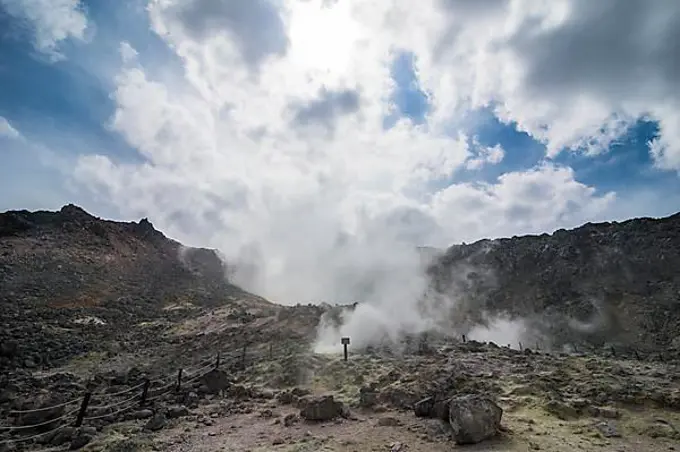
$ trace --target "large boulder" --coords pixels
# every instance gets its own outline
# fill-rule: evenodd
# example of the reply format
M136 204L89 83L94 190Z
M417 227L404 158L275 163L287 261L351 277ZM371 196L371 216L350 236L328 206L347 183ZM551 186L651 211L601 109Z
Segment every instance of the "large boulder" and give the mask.
M456 444L475 444L490 438L496 435L499 429L503 410L490 399L486 397L478 395L466 395L464 396L452 398L449 402L449 422L452 428L453 438Z
M207 388L207 392L212 394L216 394L222 391L229 389L231 382L227 373L221 370L217 369L213 369L213 370L204 375L201 379L201 383Z
M335 401L332 395L317 397L305 401L300 411L300 416L306 420L311 421L328 421L340 416L344 416L346 411L345 407L341 402Z
M449 421L449 408L450 398L442 398L438 399L434 397L428 397L419 401L414 404L414 412L417 417L422 417L426 418L439 419L445 421Z

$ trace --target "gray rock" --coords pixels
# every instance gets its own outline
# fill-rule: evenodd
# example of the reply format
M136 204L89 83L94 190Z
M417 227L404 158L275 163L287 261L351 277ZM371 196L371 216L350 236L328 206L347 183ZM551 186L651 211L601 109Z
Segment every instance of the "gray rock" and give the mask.
M172 406L168 408L167 413L167 417L171 419L176 418L183 417L189 415L189 411L187 407L182 405L175 405L177 406Z
M414 404L414 408L415 416L418 417L430 418L433 411L434 403L434 397L428 397L419 401Z
M13 452L17 450L17 445L13 442L2 442L4 443L0 443L0 452Z
M167 425L167 419L165 415L161 413L158 413L151 418L147 423L144 428L146 430L157 431L163 428Z
M449 415L449 408L450 398L445 398L438 400L433 397L429 397L419 401L414 404L414 411L416 416L420 417L436 419L440 419L444 421L448 421Z
M620 419L621 417L621 412L618 410L614 408L600 407L598 410L600 416L607 419Z
M183 401L185 405L191 408L195 408L199 406L198 405L200 398L197 393L193 392L189 392L184 396Z
M75 427L66 427L57 431L52 437L49 442L53 445L58 446L62 445L72 440L73 435L77 432Z
M286 415L283 420L283 422L284 426L289 427L298 422L299 418L297 415L291 413L291 414Z
M595 427L604 437L608 438L619 437L621 436L615 423L611 421L604 421L602 422L598 422Z
M449 422L451 426L453 438L456 444L475 444L495 436L499 430L503 410L490 399L486 397L477 395L465 395L467 396L456 397L451 399L449 405Z
M278 393L276 397L276 400L280 403L284 405L288 405L293 404L296 399L297 401L297 397L292 394L291 392L287 391L283 391L279 393Z
M71 440L71 443L69 449L72 450L76 450L81 448L88 444L92 439L92 437L93 436L82 433L80 433Z
M79 428L77 433L80 434L84 434L92 436L96 436L97 434L97 428L92 426L85 426Z
M64 406L48 409L23 414L19 419L19 425L33 425L46 423L52 419L58 419L65 411ZM25 407L22 409L34 409L41 408L57 404L58 401L47 400L43 403L34 407ZM45 426L49 428L49 425Z
M132 413L131 417L134 419L147 419L152 417L153 416L153 412L149 409L143 409Z
M306 401L300 411L300 416L309 421L329 421L344 414L344 405L340 402L335 401L332 395L328 395L326 396L312 398Z
M378 393L373 387L361 387L359 393L359 406L366 408L374 407L377 402Z
M402 443L400 442L390 443L390 452L403 452L405 449L405 445Z
M200 380L201 384L205 385L209 393L216 394L222 391L229 389L231 382L226 372L218 369L213 369L213 370L204 375Z

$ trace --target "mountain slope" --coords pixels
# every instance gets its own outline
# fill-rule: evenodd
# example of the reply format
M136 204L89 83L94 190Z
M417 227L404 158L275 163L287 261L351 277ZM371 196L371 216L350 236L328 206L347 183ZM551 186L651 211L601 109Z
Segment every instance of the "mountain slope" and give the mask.
M570 231L561 229L553 233L496 240L484 240L468 245L452 246L429 269L438 293L460 297L458 318L474 317L485 311L494 315L505 314L510 317L525 318L533 329L548 336L557 344L604 345L607 341L653 347L671 345L680 335L680 214L660 219L641 218L620 222L588 224Z
M70 204L57 212L12 211L0 214L0 348L0 367L23 365L29 367L61 360L83 352L96 350L110 339L132 344L138 342L134 335L143 333L126 329L141 322L184 317L201 308L211 308L239 299L251 300L255 303L267 303L262 299L226 282L224 265L213 250L189 248L165 237L146 220L135 223L104 221Z

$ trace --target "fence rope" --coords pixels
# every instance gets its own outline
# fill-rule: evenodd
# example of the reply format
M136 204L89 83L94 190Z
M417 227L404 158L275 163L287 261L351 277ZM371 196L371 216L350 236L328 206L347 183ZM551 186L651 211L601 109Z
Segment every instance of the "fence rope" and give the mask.
M69 426L67 425L61 425L51 430L33 435L28 437L19 438L15 438L0 440L0 444L7 443L16 443L29 441L39 437L47 435L63 429Z
M152 392L160 391L155 394L146 398L146 403L151 402L158 399L169 392L172 388L176 386L176 382L171 382L162 386L148 390Z
M38 424L18 426L0 426L0 430L12 431L17 430L24 430L43 426L48 425L63 419L79 411L79 409L75 409L62 415L62 416Z
M215 364L211 363L201 368L197 369L193 372L191 372L191 376L187 375L187 379L183 381L192 381L196 378L205 375L214 368L214 365Z
M114 393L103 393L93 394L93 397L100 397L102 398L115 397L126 394L140 388L144 386L145 382L142 382L142 383L122 391Z
M134 406L133 402L142 395L137 394L129 398L103 406L89 406L87 410L103 410L117 407L131 403L114 412L95 416L83 417L83 420L95 420L113 416L128 410ZM81 408L77 408L58 417L38 424L19 426L0 426L0 432L6 432L19 431L37 428L59 422L79 412ZM191 382L207 374L215 368L215 364L211 359L207 359L204 365L192 371L187 371L187 375L181 382L182 384ZM25 410L9 410L8 415L19 415L46 411L64 407L82 401L81 397L51 406ZM172 381L165 385L149 390L157 393L151 397L147 397L145 401L150 402L156 400L170 392L177 383ZM147 382L143 382L130 388L114 393L99 393L92 396L103 399L115 398L142 388ZM65 424L45 432L22 438L0 440L0 444L7 442L25 442L61 430L69 425ZM225 362L230 359L238 359L241 355L235 352L220 354Z
M25 414L46 411L62 407L78 402L82 399L80 398L75 399L55 405L35 409L25 410L10 410L8 414Z
M126 407L124 407L116 411L110 413L94 416L84 417L83 420L96 420L114 416L126 411L135 406L135 404L131 404Z
M146 402L152 402L159 399L163 396L170 392L171 387L167 387L165 392L162 392L155 395L146 399Z
M133 400L141 396L139 395L141 394L137 394L127 399L114 403L107 405L101 406L103 405L96 405L88 406L88 410L92 409L93 410L100 410L117 407Z

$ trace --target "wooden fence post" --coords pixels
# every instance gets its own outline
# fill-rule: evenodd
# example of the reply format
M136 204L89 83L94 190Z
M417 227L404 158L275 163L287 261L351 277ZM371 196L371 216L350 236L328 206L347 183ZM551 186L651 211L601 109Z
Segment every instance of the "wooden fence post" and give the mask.
M219 369L220 365L220 354L218 351L215 364L215 369Z
M178 371L176 388L176 392L179 392L181 388L181 383L183 370L181 367Z
M150 381L147 377L145 380L143 388L140 402L140 406L142 406L145 404L148 392L148 390L150 386Z
M77 417L75 425L75 427L79 427L81 426L91 397L91 393L87 392L84 397L81 403L81 404Z
M242 369L245 369L245 363L247 348L247 343L244 343L242 349L240 364Z

